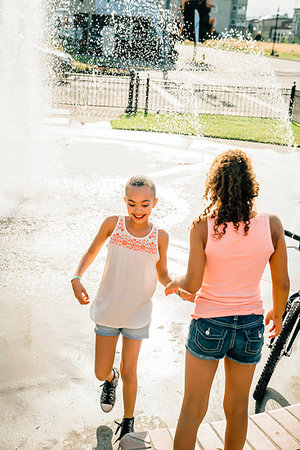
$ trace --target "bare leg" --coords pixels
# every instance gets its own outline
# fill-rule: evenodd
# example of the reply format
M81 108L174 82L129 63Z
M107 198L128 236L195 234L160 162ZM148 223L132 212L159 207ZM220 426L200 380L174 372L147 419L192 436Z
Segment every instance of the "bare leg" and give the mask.
M106 380L111 382L114 376L114 372L112 370L115 356L115 352L118 339L119 336L100 336L96 335L95 350L95 374L98 380L102 381Z
M198 428L205 415L207 410L210 391L211 387L218 364L218 360L202 360L192 356L187 350L186 355L185 378L185 391L180 415L175 435L174 444L174 450L194 450Z
M122 356L121 360L120 371L123 383L123 391L124 413L124 418L129 418L133 417L135 404L136 400L137 390L137 366L138 358L142 340L136 340L124 337L123 338Z
M249 365L241 364L227 358L224 359L225 375L225 383L224 408L227 424L226 426L224 450L242 450L246 439L248 423L248 406L249 392L256 365L254 364Z

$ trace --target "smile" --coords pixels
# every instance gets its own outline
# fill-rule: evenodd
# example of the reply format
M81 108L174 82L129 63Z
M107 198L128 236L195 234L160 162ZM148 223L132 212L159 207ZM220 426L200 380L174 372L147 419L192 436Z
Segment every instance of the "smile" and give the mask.
M133 214L133 216L137 219L141 219L145 217L145 214L141 215L137 215Z

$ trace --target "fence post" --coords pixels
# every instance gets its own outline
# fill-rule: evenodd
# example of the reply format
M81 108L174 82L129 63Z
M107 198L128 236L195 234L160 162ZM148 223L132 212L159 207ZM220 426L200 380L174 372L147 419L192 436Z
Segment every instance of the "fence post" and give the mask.
M292 116L294 101L296 89L296 82L294 82L293 87L292 85L291 91L289 107L289 119L292 120Z
M134 111L135 115L137 113L138 105L139 89L139 82L140 82L139 78L139 74L137 72L136 78L135 95L135 104Z
M126 114L131 114L133 110L133 102L134 84L135 74L133 70L131 70L130 73L129 94L128 92L128 104L125 111Z
M148 74L146 82L146 87L145 104L144 115L147 116L148 112L149 95L149 91L150 79L149 74Z

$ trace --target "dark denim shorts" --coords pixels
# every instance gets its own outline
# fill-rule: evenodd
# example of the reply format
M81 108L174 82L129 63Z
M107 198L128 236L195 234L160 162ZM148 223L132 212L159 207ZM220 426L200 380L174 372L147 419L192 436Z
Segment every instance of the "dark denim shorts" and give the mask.
M258 363L261 357L261 352L264 340L264 330L263 315L241 315L224 317L192 319L188 337L186 347L190 354L200 359L209 360L218 360L226 357L242 364L254 364Z

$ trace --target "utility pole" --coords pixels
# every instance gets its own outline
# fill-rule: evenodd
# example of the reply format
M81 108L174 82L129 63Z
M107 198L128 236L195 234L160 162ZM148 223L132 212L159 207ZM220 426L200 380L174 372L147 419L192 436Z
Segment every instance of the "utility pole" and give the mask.
M169 24L170 16L169 18L170 12L170 4L171 0L166 0L166 11L164 17L164 21L163 42L163 77L166 81L168 75L167 74L168 61L169 47Z
M279 15L279 8L278 6L276 17L274 33L273 40L273 45L272 47L271 56L274 56L275 52L274 54L274 49L277 38L277 30Z

